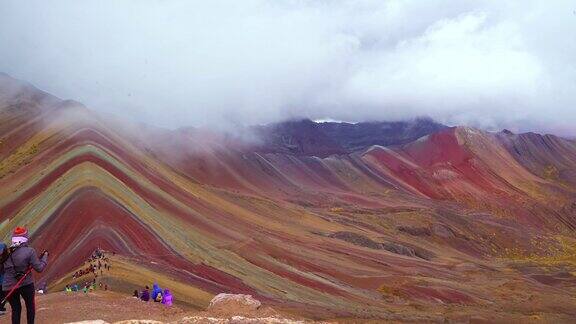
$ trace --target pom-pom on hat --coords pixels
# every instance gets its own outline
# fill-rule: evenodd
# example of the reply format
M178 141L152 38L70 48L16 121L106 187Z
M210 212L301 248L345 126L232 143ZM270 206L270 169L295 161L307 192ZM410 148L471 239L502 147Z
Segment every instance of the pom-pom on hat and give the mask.
M12 237L12 243L23 243L27 242L29 237L28 234L28 230L24 227L16 227L13 232Z

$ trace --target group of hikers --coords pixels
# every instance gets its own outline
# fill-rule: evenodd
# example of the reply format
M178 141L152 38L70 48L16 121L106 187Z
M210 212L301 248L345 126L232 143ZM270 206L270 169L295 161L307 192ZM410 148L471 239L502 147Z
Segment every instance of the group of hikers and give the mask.
M110 271L111 267L109 258L105 254L105 252L100 249L96 249L85 263L84 268L77 271L72 275L72 280L77 282L73 284L66 285L65 290L67 292L73 292L82 291L85 293L96 290L98 288L107 291L108 289L108 284L101 281L105 270ZM83 283L78 284L78 280L88 275L92 275L93 276L92 280L86 281ZM96 283L99 277L100 279L97 287Z
M93 291L97 289L97 287L101 290L107 291L108 289L108 284L107 284L100 282L98 286L96 285L95 281L91 282L86 282L84 285L80 286L78 284L70 285L66 285L65 288L65 292L69 293L70 292L77 292L82 291L86 293Z
M26 306L26 315L28 324L33 324L35 319L35 287L31 273L32 269L38 272L42 272L46 267L48 259L48 252L44 251L38 256L36 251L28 245L29 236L27 228L21 227L16 227L12 234L10 247L0 241L0 282L2 287L0 297L0 313L5 314L5 303L7 302L11 305L12 320L12 324L19 324L21 319L21 314L22 310L21 299L23 299Z
M97 265L95 264L90 264L87 268L78 270L72 276L72 280L77 279L86 275L92 274L93 275L98 276L98 271L102 276L104 270L110 271L110 267L108 263L101 264L103 263L99 261L98 261Z
M158 284L154 282L152 292L150 292L149 286L145 286L144 290L139 293L138 290L134 290L133 297L138 298L143 301L147 302L151 301L161 303L167 306L172 306L173 302L173 297L169 289L162 290Z
M86 262L86 268L78 270L72 275L72 279L74 280L86 275L92 274L97 278L99 272L102 276L104 270L110 271L111 267L109 258L106 256L104 251L97 249L92 254Z

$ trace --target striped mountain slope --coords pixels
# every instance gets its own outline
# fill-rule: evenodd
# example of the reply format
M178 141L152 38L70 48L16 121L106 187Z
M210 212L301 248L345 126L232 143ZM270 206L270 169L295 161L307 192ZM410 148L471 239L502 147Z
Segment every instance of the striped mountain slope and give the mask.
M6 241L15 225L26 225L31 229L33 246L53 252L49 268L39 278L59 290L96 247L115 252L121 265L114 280L116 289L130 291L146 280L157 280L171 286L180 302L203 308L212 296L221 292L248 293L275 307L319 318L340 317L389 318L405 320L438 320L457 308L463 314L491 314L513 309L519 314L538 312L559 320L575 316L576 254L574 230L576 226L576 143L552 135L489 133L467 127L443 128L412 142L395 146L374 146L354 152L319 157L262 150L248 142L225 140L211 134L165 130L98 114L73 101L63 101L3 74L0 78L0 234Z

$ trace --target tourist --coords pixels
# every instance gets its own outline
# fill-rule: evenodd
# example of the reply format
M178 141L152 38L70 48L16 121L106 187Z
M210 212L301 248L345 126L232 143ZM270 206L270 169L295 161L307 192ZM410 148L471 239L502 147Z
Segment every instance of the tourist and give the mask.
M167 306L172 306L173 301L173 297L169 290L165 288L163 296L162 303L163 304Z
M35 313L34 300L35 290L33 278L30 274L32 268L38 272L42 272L47 265L48 253L46 250L38 257L35 250L27 245L29 238L27 229L22 227L16 227L12 235L12 245L9 252L5 248L2 258L4 270L4 280L2 286L3 291L8 292L14 289L8 300L12 310L12 324L19 324L21 316L22 307L20 299L24 299L26 308L27 324L33 324L35 319Z
M143 301L148 302L150 299L149 287L147 286L145 286L145 288L142 292L140 298Z
M154 302L161 302L162 298L162 290L157 283L154 283L151 297ZM160 297L157 296L160 295Z
M138 290L134 290L133 295L133 297L139 299L140 297Z

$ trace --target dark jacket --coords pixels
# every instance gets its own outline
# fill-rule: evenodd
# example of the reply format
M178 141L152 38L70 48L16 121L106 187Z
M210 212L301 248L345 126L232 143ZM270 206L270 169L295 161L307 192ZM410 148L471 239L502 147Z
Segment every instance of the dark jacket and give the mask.
M17 248L8 256L4 255L2 259L6 259L5 260L2 266L4 273L4 280L2 284L2 290L9 291L19 281L16 277L16 272L26 272L31 267L38 272L42 272L45 268L47 264L47 255L45 255L40 259L39 259L35 250L26 244L22 244ZM25 286L33 283L33 279L32 274L28 274L21 284L20 286Z
M140 300L148 302L150 299L150 295L148 290L143 290L141 294Z
M0 266L0 290L3 281L4 275L4 271L1 265ZM3 242L0 242L0 255L2 255L7 247Z

